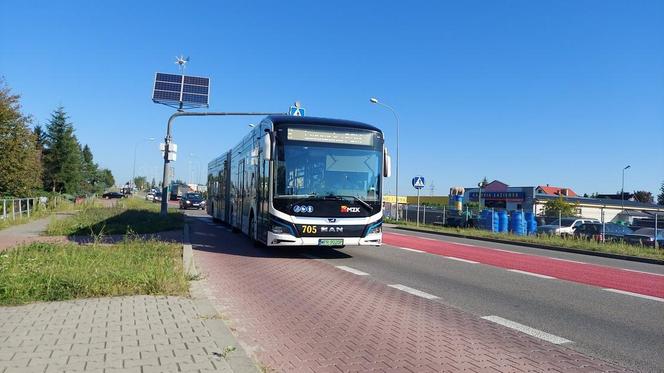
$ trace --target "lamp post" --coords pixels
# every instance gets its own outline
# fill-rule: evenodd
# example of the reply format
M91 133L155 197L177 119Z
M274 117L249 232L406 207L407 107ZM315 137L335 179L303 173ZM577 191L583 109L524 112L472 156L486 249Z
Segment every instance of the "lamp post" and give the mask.
M396 111L390 106L386 104L381 102L375 97L370 97L370 103L380 105L390 110L394 116L396 120L396 181L395 185L396 195L396 220L399 221L399 117Z
M621 196L621 209L624 213L624 180L625 170L629 169L632 166L628 165L622 169L622 177Z
M194 183L198 185L199 181L200 181L201 171L202 167L200 159L195 153L190 153L189 156L197 161L197 171L196 173L192 172L191 167L191 160L189 165L191 177L194 178Z
M144 141L154 141L155 139L154 137L150 137L148 138L144 138L141 140L137 141L135 145L134 152L133 165L132 178L130 181L130 187L132 187L134 183L135 177L136 166L136 162L137 148L140 143Z

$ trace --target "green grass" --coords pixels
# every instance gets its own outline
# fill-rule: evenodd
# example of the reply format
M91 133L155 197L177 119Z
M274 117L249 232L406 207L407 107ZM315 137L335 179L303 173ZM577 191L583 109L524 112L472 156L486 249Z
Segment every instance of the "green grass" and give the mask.
M45 234L53 236L65 235L69 236L126 234L130 233L143 234L182 229L184 224L184 215L176 211L169 211L167 216L160 216L160 205L137 198L119 199L114 207L107 207L91 206L85 208L77 214L65 219L51 221Z
M0 253L0 305L10 305L23 304L36 301L55 301L79 298L145 294L148 295L187 295L188 285L182 266L180 245L151 240L129 240L113 245L89 245L36 243L20 247Z
M618 242L609 242L603 243L573 238L564 238L557 236L544 235L538 236L518 236L507 233L500 234L473 228L454 228L420 224L419 230L433 232L449 233L473 237L498 239L517 242L529 243L575 249L640 257L660 260L664 260L664 250L627 244ZM388 221L391 223L395 223L408 228L417 228L415 223L399 221L398 223L394 221Z

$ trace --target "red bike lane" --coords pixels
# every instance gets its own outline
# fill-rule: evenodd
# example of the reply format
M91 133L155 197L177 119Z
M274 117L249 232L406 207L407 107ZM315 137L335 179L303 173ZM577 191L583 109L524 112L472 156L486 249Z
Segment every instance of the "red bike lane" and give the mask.
M201 220L192 223L192 242L197 263L206 280L209 296L245 348L258 360L265 370L281 372L359 372L374 371L397 372L527 372L605 372L626 371L619 366L575 351L563 345L555 345L485 320L452 307L398 290L367 276L359 276L338 269L326 262L303 258L297 250L254 248L244 236L230 233L224 228ZM329 250L328 259L345 257L343 252Z
M507 269L519 270L553 277L574 282L606 288L615 289L664 299L664 276L624 270L617 268L585 263L573 262L541 256L504 251L478 245L469 245L442 241L406 235L384 232L383 237L383 242L389 245L419 250L438 255L458 258Z

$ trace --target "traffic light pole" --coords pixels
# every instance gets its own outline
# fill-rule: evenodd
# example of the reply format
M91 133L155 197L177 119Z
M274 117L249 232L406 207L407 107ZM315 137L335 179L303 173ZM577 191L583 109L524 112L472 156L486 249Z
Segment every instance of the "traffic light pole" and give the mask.
M169 165L170 162L169 157L169 148L172 141L171 130L175 118L185 116L256 116L279 115L284 115L284 113L273 113L251 112L188 112L178 111L170 116L167 126L167 130L165 139L164 158L164 163L162 183L161 215L167 215L168 201L170 197L168 193L168 187L170 182Z

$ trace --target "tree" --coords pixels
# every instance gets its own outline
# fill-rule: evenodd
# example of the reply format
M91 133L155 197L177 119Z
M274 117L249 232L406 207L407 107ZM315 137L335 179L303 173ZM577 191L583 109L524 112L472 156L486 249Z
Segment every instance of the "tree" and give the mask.
M664 205L664 180L660 188L660 194L658 194L657 199L657 204L660 205Z
M561 197L547 201L544 207L544 215L547 216L556 217L560 216L565 217L575 216L577 214L578 204L573 204L566 201Z
M147 184L147 177L143 176L138 176L134 178L133 182L136 187L139 190L143 190L146 188Z
M633 195L635 200L642 203L653 203L654 199L652 193L647 191L635 191Z
M41 164L35 134L28 128L32 118L21 113L21 107L19 102L20 96L12 94L10 88L0 79L0 194L24 197L29 196L37 189L41 188Z
M115 185L115 180L110 170L106 169L100 169L102 170L98 170L98 175L97 177L99 182L99 186L101 190L105 190Z
M69 122L63 107L59 107L54 111L50 120L47 125L46 146L44 157L44 184L46 188L55 192L61 192L75 194L80 191L83 178L81 148L75 135L73 125Z

